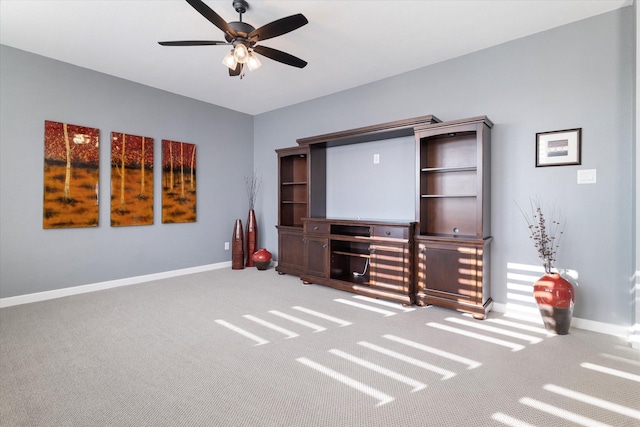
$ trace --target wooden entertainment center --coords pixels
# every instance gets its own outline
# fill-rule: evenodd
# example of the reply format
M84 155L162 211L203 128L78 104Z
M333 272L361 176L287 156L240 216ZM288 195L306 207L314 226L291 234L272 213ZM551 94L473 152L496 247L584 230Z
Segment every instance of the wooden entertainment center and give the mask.
M398 301L404 304L436 305L470 313L476 318L483 319L492 307L489 286L490 201L490 134L493 123L485 116L442 122L433 115L424 116L311 137L297 140L298 146L276 150L278 157L278 273L298 275L304 283L316 283L359 294ZM394 138L414 135L416 147L416 206L415 221L378 221L354 219L326 218L326 148Z

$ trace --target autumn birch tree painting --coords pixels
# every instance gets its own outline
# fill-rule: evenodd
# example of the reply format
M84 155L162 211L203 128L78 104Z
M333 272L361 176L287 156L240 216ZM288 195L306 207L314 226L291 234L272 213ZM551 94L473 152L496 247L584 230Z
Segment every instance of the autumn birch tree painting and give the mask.
M111 132L111 226L148 225L153 224L153 171L154 167L153 150L153 138L122 133Z
M168 223L196 222L196 145L187 143L167 140L162 140L162 179L163 185L162 190L162 223Z
M45 124L44 147L44 186L43 209L43 228L57 228L94 227L98 225L99 203L99 129L46 120Z

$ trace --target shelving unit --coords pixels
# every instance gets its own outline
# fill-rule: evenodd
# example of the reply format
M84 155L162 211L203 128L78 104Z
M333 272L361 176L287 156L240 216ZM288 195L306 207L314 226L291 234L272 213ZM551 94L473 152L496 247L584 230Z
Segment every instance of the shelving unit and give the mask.
M419 222L416 238L416 300L420 305L434 304L472 313L476 318L484 318L491 307L492 301L489 295L488 264L488 245L490 241L490 158L489 154L491 121L484 116L429 125L416 129L417 188L416 217Z
M302 226L301 218L308 216L308 182L307 153L290 153L280 156L280 225L287 226Z
M302 274L304 266L302 218L309 216L309 167L308 162L309 152L308 148L295 147L284 149L276 150L278 157L279 184L278 189L278 263L276 270L281 274L287 273L292 274Z

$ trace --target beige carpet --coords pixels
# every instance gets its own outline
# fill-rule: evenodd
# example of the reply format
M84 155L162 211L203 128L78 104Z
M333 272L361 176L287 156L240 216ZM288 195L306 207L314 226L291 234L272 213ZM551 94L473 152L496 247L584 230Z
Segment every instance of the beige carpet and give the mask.
M0 426L473 426L640 426L640 353L615 337L574 329L567 336L551 336L538 324L493 314L483 322L453 311L432 307L406 309L398 304L366 299L318 285L303 286L298 278L269 271L225 269L8 308L0 309Z

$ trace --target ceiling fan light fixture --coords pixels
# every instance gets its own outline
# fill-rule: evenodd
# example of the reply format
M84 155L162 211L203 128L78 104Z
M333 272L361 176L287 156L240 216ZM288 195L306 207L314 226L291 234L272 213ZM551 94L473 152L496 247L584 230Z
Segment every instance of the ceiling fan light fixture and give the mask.
M228 22L215 12L201 0L187 0L187 3L220 30L224 33L224 41L200 40L168 41L158 42L161 46L192 46L231 45L233 49L224 56L222 62L229 70L229 76L244 76L244 65L247 64L247 68L252 71L261 67L261 63L256 54L261 55L280 63L299 68L305 68L307 62L285 52L265 46L256 44L265 40L284 35L309 23L306 17L300 13L282 18L263 25L257 29L253 26L243 21L242 16L249 8L248 0L233 0L233 7L240 14L239 21Z
M234 55L234 50L230 50L225 56L222 61L222 63L230 69L233 70L235 69L237 65L237 61Z
M248 61L249 57L249 52L247 47L242 43L237 43L233 51L233 55L235 59L238 63L245 63Z
M250 52L248 58L247 62L247 66L250 71L252 71L256 70L261 67L261 63L257 56Z

